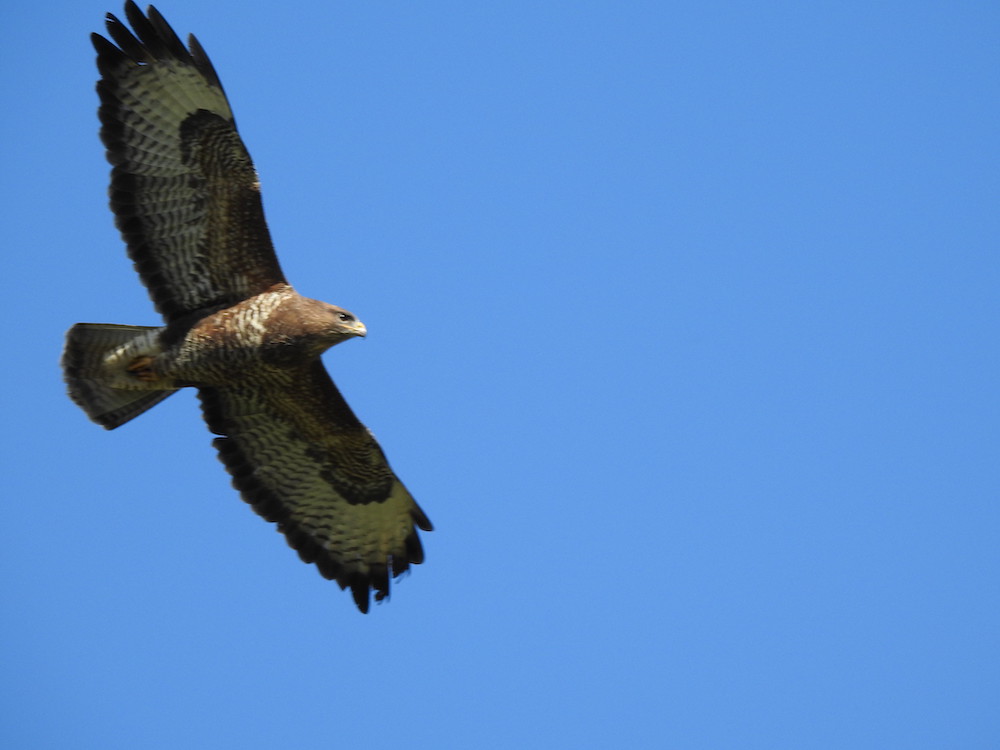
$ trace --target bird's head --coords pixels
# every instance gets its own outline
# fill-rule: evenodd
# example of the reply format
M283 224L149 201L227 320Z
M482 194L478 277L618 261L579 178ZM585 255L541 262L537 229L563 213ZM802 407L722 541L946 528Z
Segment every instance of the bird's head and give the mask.
M331 345L352 337L365 337L367 333L365 325L353 314L342 308L324 303L329 320L328 331L330 336L333 340Z
M264 344L270 359L288 364L313 358L335 345L354 337L363 337L367 334L366 328L355 315L340 307L316 300L295 295L288 298L269 316L266 326L267 332L264 338Z

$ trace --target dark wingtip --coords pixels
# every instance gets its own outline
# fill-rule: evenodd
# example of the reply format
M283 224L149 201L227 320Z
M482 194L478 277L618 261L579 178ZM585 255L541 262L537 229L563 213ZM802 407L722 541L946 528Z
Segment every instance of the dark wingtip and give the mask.
M411 512L411 517L418 528L426 532L429 532L433 531L433 525L422 509L414 501L414 506Z
M370 590L368 580L359 577L350 581L349 585L351 589L354 601L361 613L368 614L370 603Z
M188 39L188 47L156 8L150 4L145 15L134 1L130 0L125 4L125 15L126 23L110 12L105 17L105 24L110 41L98 34L91 34L92 42L99 55L98 64L102 74L111 69L109 64L118 64L123 57L130 60L135 64L151 63L157 60L173 59L194 66L210 84L223 90L218 75L203 48L191 34ZM103 59L105 66L101 65Z

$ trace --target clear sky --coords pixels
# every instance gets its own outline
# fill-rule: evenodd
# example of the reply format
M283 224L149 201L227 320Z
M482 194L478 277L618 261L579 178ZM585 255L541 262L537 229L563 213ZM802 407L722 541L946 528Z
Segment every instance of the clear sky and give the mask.
M196 32L216 64L261 177L267 215L285 272L300 291L355 311L371 332L324 355L337 382L437 527L423 537L428 561L395 586L391 601L363 616L240 500L216 458L192 392L177 395L116 432L103 432L66 398L57 365L64 329L78 321L155 324L155 314L126 257L106 205L107 168L97 136L94 60L88 37L119 4L62 0L2 5L4 226L5 415L0 746L31 749L322 748L1000 748L1000 380L997 332L1000 280L1000 7L994 2L415 2L274 2L165 0L158 6L179 33Z

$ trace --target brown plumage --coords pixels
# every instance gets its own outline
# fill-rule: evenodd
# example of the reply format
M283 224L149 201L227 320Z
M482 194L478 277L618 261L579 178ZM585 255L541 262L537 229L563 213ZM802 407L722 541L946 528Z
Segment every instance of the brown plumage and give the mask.
M315 564L323 576L351 589L358 608L367 613L372 589L378 601L389 595L390 581L424 558L416 527L429 532L433 526L388 465L380 446L347 405L319 359L323 350L367 331L347 310L300 296L285 280L272 247L263 212L255 169L238 133L230 107L213 66L193 35L186 47L153 6L145 16L131 0L124 7L132 31L110 13L107 18L108 38L91 35L98 57L101 134L112 169L109 201L129 254L165 324L162 328L80 323L69 330L62 362L70 396L92 419L110 430L127 422L182 387L196 386L218 452L243 498L264 518L275 523L304 561Z

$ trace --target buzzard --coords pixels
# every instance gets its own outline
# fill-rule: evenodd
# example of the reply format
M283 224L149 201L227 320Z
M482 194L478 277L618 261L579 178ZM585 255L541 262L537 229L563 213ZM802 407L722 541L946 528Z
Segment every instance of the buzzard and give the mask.
M69 395L94 421L108 429L119 427L183 387L197 387L204 416L221 459L244 500L281 531L302 559L351 592L360 612L368 612L371 591L378 602L389 596L390 580L424 559L417 528L430 532L431 523L393 471L370 431L357 419L321 363L321 353L342 341L367 334L364 325L347 310L299 295L285 279L273 249L263 214L258 178L213 65L193 35L186 46L151 5L145 14L130 0L124 8L131 30L110 13L105 20L109 39L94 33L91 38L97 53L100 132L111 166L110 205L132 261L165 324L157 327L80 323L68 331L62 362Z

